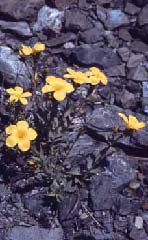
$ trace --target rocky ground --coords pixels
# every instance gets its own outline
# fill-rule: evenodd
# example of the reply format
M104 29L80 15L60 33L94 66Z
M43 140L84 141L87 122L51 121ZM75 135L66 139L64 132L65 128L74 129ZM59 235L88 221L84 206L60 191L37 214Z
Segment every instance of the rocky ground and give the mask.
M65 167L77 175L77 184L72 188L67 188L62 199L58 202L54 197L50 197L48 183L42 174L27 170L23 166L23 162L16 162L11 159L4 159L2 151L0 159L0 240L127 240L148 240L148 126L141 130L116 142L109 154L105 155L99 163L94 164L99 155L105 152L108 146L106 140L110 135L112 127L117 124L122 128L124 124L118 116L117 112L131 113L139 119L148 122L148 9L147 0L39 0L6 0L0 2L0 90L2 95L3 87L18 84L29 90L31 82L30 74L32 70L29 64L29 71L25 63L20 60L17 53L21 44L32 45L37 42L42 42L46 44L46 50L42 57L43 67L49 68L49 74L62 75L67 67L77 66L86 71L91 66L96 66L102 69L108 77L109 81L107 87L96 88L95 95L86 103L86 120L85 129L75 141L64 162ZM9 118L3 110L3 100L1 96L0 118L1 124ZM85 177L86 169L90 169L92 165L95 166L91 174ZM79 102L79 97L77 93L76 98Z

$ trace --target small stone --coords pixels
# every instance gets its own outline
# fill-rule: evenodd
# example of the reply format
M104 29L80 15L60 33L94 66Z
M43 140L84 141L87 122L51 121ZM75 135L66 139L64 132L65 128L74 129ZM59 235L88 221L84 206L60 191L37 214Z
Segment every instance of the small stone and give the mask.
M129 59L127 65L128 68L132 68L136 67L141 63L144 58L145 57L141 54L132 54Z
M73 33L67 32L69 33L65 33L58 37L50 39L51 40L48 40L46 45L49 47L53 47L61 45L67 42L72 41L76 39L76 35Z
M100 32L98 28L92 28L90 29L89 29L85 31L80 34L80 39L86 43L95 43L99 41L103 40L103 36L102 32Z
M102 22L105 23L107 18L107 14L106 9L99 5L97 5L97 15L98 19Z
M87 15L81 10L76 8L68 10L65 11L65 28L66 30L77 31L82 31L92 28L93 25L92 24L88 19Z
M131 240L148 240L148 237L144 229L141 229L133 228L131 231L129 236Z
M66 49L70 49L75 48L75 44L71 42L68 42L64 44L64 48Z
M111 30L112 30L119 27L126 25L130 24L129 23L129 20L126 14L125 14L120 10L108 10L107 13L107 27Z
M125 12L131 15L134 15L140 12L140 8L135 5L131 3L127 2L125 9Z
M12 22L4 21L0 20L0 25L1 29L11 31L25 37L31 37L32 35L32 33L29 26L27 22Z
M106 69L106 72L107 76L113 77L122 76L122 77L126 76L125 71L125 65L119 65Z
M132 38L128 30L126 29L119 29L119 38L120 38L125 41L129 42L133 39Z
M134 80L137 81L147 81L148 77L148 73L145 68L146 67L144 67L140 65L135 68L131 68L128 75L128 79Z
M144 54L148 52L148 45L141 41L136 40L132 43L131 48L131 50L137 53L143 53Z
M147 24L148 24L148 5L146 5L142 10L139 15L138 20L139 25L141 26Z
M45 5L45 6L42 7L38 13L37 21L34 26L33 29L33 30L38 32L44 30L51 30L56 33L59 33L61 31L62 25L62 21L64 16L64 12L54 8L51 8Z
M143 221L142 217L138 216L136 216L135 221L135 227L138 229L142 229L143 227Z
M118 51L119 54L122 60L122 61L127 62L129 58L130 52L129 48L125 47L121 47L123 48L119 48Z

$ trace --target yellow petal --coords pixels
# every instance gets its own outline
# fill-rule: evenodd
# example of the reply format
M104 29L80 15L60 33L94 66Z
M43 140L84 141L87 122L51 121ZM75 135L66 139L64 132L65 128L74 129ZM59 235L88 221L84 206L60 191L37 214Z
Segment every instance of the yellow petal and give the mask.
M20 101L23 105L27 105L28 103L27 99L22 97L19 99Z
M91 67L90 69L94 75L98 75L101 71L100 69L95 67Z
M36 43L33 48L34 51L37 52L44 51L45 49L45 44L40 43Z
M64 74L63 77L66 78L72 78L72 75L68 74Z
M10 97L8 101L10 102L14 102L13 101L17 102L19 99L17 96L13 95L11 96Z
M146 125L146 123L144 122L139 122L138 127L140 129L145 127Z
M44 87L43 85L42 92L43 93L47 93L55 90L54 89L53 87L49 85L45 85Z
M17 143L17 140L13 135L6 138L6 146L10 147L14 147Z
M19 87L20 86L16 86L15 89L18 94L22 94L23 92L23 88Z
M107 84L108 80L104 73L101 73L100 78L101 83L105 85Z
M50 84L50 83L55 82L56 78L55 76L50 76L46 77L46 82Z
M28 130L28 134L29 140L33 140L36 139L37 135L37 133L33 128L29 128Z
M5 129L6 134L11 134L15 131L16 131L17 128L16 125L11 125L13 124L10 125L7 127Z
M32 96L32 93L28 92L26 92L22 94L23 99L25 96L25 98L28 97Z
M20 51L19 49L19 53L22 57L22 55L31 55L33 53L33 49L30 47L23 45L22 44Z
M65 99L66 95L66 92L64 91L56 91L56 93L55 91L53 95L54 97L57 101L61 101Z
M28 128L29 128L29 125L27 121L25 121L21 120L23 121L18 121L16 124L17 128L21 129Z
M8 88L10 89L6 89L6 92L11 95L12 94L16 93L14 92L16 91L12 88Z
M123 121L124 121L127 125L129 121L126 115L122 113L118 113L119 117L121 117Z
M22 151L28 151L30 148L30 141L29 140L25 140L23 141L19 141L18 146L18 148Z
M74 90L74 88L72 84L68 83L66 85L66 92L69 93L73 92Z

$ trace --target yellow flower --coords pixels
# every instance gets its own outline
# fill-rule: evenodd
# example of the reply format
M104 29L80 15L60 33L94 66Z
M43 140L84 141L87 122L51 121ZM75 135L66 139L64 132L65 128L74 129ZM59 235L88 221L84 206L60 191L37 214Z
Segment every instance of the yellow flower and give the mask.
M19 55L21 56L26 55L27 56L32 54L33 52L32 48L28 46L22 45L21 44L21 49L19 51Z
M91 85L96 85L100 83L103 83L101 84L106 85L108 81L106 76L100 69L95 67L91 67L90 70L91 71L86 72L86 74L88 77L88 83L93 84Z
M10 147L11 148L16 147L14 146L18 145L18 148L22 151L28 151L30 148L30 141L36 139L37 135L36 131L32 128L29 128L29 125L27 121L19 121L15 124L17 125L9 125L5 130L6 134L10 135L6 138L6 146Z
M64 76L62 77L67 78L73 79L74 82L80 84L82 84L87 83L88 79L87 75L85 73L78 71L74 71L73 69L69 68L65 69L67 70L68 74L64 74Z
M21 45L21 49L19 51L19 55L22 56L26 55L27 56L38 53L45 50L45 44L43 44L39 42L35 44L34 44L33 48L30 47L25 45Z
M139 122L136 117L132 116L134 115L129 115L128 118L125 114L121 113L118 113L118 114L122 119L125 123L126 125L126 127L127 129L138 130L145 127L146 124L143 122Z
M74 91L74 89L73 85L60 78L59 78L52 76L48 76L46 79L47 84L44 85L42 89L42 93L54 92L53 95L54 97L57 101L61 101L65 99L67 93L70 93Z
M33 48L33 53L35 54L45 50L45 44L43 44L39 42L35 44Z
M24 105L28 104L28 102L26 98L31 96L33 95L29 92L24 92L23 94L23 88L22 88L18 86L17 85L14 89L12 88L6 89L6 91L10 96L9 100L7 101L11 102L15 101L15 102L19 101Z

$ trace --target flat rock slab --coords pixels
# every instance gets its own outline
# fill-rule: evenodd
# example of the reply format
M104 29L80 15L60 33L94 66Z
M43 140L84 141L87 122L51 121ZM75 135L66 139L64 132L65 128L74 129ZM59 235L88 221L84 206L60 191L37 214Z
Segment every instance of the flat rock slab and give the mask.
M40 228L39 226L25 227L21 226L17 226L10 230L9 229L8 236L8 240L62 240L63 238L63 231L61 227L57 228L51 229Z
M29 70L30 68L25 65L13 51L11 48L3 46L1 46L0 49L0 72L2 73L4 81L12 85L14 85L18 84L26 89L29 88L31 81L31 69L29 75Z
M24 20L31 21L35 19L37 12L45 3L45 0L26 0L28 1L20 0L6 0L4 1L0 1L0 12L1 12L17 20Z
M84 45L77 47L73 49L72 54L73 59L75 62L84 66L90 66L95 65L104 68L108 68L116 65L120 65L121 61L118 55L110 48L101 48L96 44L97 45L92 45L84 44Z

